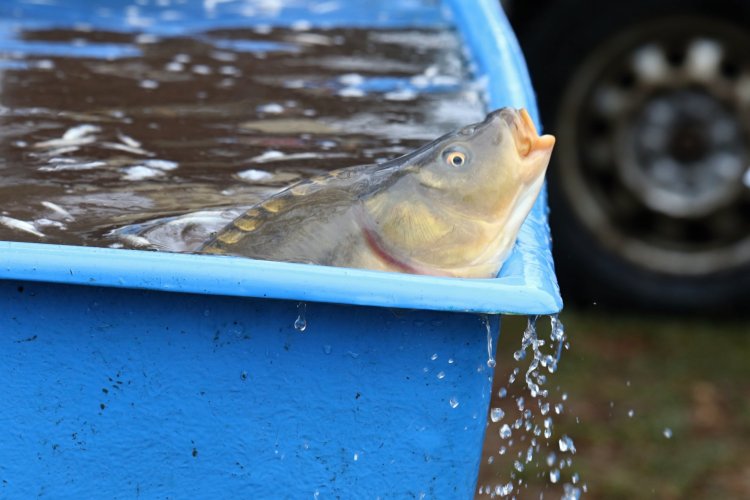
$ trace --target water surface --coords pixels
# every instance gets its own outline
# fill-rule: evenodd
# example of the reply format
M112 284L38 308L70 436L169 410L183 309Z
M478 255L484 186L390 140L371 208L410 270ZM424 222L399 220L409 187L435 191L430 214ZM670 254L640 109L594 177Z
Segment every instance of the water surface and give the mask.
M412 1L370 26L342 26L337 17L346 17L348 9L374 9L366 6L331 2L284 3L232 0L224 2L178 1L99 2L13 1L0 6L0 24L7 28L0 37L0 239L78 245L139 247L155 240L159 249L190 251L205 235L205 228L220 227L238 212L300 179L341 167L382 161L398 156L456 127L483 118L483 105L455 33L446 28L437 4L429 1ZM156 232L152 221L181 216L175 230ZM418 17L418 28L402 27ZM323 28L304 20L306 15Z

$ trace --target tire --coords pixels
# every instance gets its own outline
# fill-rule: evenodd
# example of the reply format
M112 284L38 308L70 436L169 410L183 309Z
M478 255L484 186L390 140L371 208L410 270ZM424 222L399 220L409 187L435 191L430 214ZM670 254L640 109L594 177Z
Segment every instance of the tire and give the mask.
M535 88L545 129L559 138L548 173L554 256L565 301L674 312L750 311L750 170L741 170L750 165L750 102L739 103L740 78L750 74L750 5L746 2L662 1L592 2L569 0L542 7L533 20L517 28ZM711 72L702 68L697 61L709 61ZM722 122L724 135L712 132ZM618 97L605 106L609 93ZM727 173L718 172L720 158Z

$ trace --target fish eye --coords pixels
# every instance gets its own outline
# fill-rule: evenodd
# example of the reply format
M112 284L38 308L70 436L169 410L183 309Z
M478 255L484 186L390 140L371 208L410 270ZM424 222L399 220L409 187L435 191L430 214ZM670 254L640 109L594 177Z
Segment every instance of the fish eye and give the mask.
M458 168L463 166L468 162L468 157L466 153L460 150L451 148L453 149L446 150L443 154L443 157L445 161L449 166Z

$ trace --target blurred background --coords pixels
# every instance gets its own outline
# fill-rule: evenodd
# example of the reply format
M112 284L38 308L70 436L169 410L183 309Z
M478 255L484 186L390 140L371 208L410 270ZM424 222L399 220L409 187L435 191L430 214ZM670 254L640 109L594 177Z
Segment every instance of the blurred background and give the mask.
M557 373L549 376L550 400L565 402L561 415L554 415L556 435L568 434L577 444L570 473L577 472L589 498L750 498L750 325L750 115L750 3L737 1L634 1L535 0L502 2L525 52L546 129L558 138L548 176L556 269L566 304L562 315L572 347L564 353ZM550 482L546 468L517 471L513 466L516 455L505 449L496 424L488 425L479 486L504 482L513 474L524 483L521 497L560 497L561 487ZM504 318L492 405L508 415L516 411L516 398L529 394L523 383L508 384L514 369L529 366L514 359L526 318ZM556 440L548 451L558 453Z
M557 135L556 150L549 173L550 202L557 272L569 304L610 304L619 308L629 305L655 310L710 312L747 309L750 305L750 56L750 3L730 0L710 2L692 0L592 2L581 0L505 2L528 62L546 130Z

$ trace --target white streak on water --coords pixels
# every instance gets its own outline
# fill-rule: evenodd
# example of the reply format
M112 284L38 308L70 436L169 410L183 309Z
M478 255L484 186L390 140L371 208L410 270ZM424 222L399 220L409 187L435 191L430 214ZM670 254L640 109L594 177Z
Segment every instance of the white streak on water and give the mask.
M161 170L141 165L124 168L123 171L123 179L130 181L138 181L161 176L165 173Z
M254 163L264 163L280 161L315 159L338 158L348 157L348 154L344 153L331 153L309 152L286 154L280 151L272 150L265 152L262 154L249 159L248 161Z
M237 173L237 177L243 180L252 182L266 180L271 178L274 176L270 173L262 170L249 169L244 171Z
M62 139L70 141L74 141L88 136L92 134L97 133L101 131L100 127L93 125L87 124L83 124L69 129L63 134Z
M28 233L36 236L42 238L47 237L42 233L37 230L34 225L28 222L5 216L0 216L0 224L12 229Z
M118 132L118 139L124 144L132 148L140 148L142 144L138 141L129 136L126 135Z
M121 151L133 154L145 156L149 156L154 154L139 147L133 147L125 144L110 142L104 142L100 144L102 148Z
M178 163L173 161L158 159L148 159L143 162L143 165L152 168L158 169L164 171L170 171L175 169L178 167Z
M56 204L48 201L42 201L41 204L45 207L62 217L66 220L71 221L75 219L68 211Z
M95 134L101 131L100 127L88 124L84 124L68 129L61 138L38 142L33 147L41 149L62 148L90 144L96 141Z
M67 161L53 162L53 165L39 167L38 170L44 172L73 171L90 170L105 166L108 164L103 161L96 161L80 163Z

